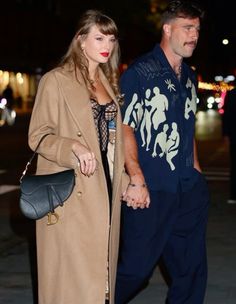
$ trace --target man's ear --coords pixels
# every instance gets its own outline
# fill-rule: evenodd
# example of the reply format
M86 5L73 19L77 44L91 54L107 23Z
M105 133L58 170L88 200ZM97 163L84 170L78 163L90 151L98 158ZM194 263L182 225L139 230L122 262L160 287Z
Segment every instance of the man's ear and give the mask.
M164 24L163 27L163 31L168 37L170 34L170 29L171 31L170 26L169 24Z

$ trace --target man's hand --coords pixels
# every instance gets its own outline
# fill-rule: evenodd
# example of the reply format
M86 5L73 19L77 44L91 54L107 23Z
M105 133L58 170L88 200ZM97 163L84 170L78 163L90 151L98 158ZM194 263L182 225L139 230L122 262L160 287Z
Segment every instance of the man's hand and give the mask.
M131 178L131 181L128 186L125 193L123 195L122 199L127 202L127 206L132 207L133 209L142 208L140 209L148 208L150 204L150 198L148 190L146 184L143 182L139 181L134 182L135 179Z
M150 203L150 198L148 190L146 185L144 176L140 167L138 159L138 153L136 140L134 134L134 129L129 126L123 125L124 136L125 156L125 164L127 172L130 177L130 183L127 188L123 195L122 199L127 202L127 206L133 207L133 209L142 208L148 208Z

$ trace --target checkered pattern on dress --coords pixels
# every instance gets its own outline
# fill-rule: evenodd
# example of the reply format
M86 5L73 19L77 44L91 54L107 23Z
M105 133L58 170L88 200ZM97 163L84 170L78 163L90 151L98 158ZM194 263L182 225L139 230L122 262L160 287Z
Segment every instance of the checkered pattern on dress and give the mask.
M93 115L98 136L101 151L106 151L107 149L108 142L109 138L109 131L108 127L109 121L113 120L116 117L117 113L117 107L114 101L112 101L108 103L103 105L99 104L96 100L92 99L91 100Z

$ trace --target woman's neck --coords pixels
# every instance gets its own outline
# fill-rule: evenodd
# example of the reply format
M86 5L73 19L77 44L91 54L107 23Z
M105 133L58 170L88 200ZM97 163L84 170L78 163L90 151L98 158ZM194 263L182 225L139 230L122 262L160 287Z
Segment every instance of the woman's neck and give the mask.
M97 82L99 78L99 74L98 65L95 66L90 68L89 69L89 73L90 81L91 79L94 83Z

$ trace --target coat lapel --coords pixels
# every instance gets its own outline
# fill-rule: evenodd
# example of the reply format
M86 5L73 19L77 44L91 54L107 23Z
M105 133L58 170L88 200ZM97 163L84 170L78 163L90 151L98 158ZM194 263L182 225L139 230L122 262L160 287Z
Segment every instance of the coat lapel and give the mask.
M90 96L82 78L78 75L79 83L74 74L75 73L65 71L64 73L65 77L63 80L63 87L66 105L68 108L74 121L78 128L78 130L82 135L89 149L95 153L96 157L100 159L100 153L98 140L96 131L95 127L90 127L94 125L94 120L90 102Z

